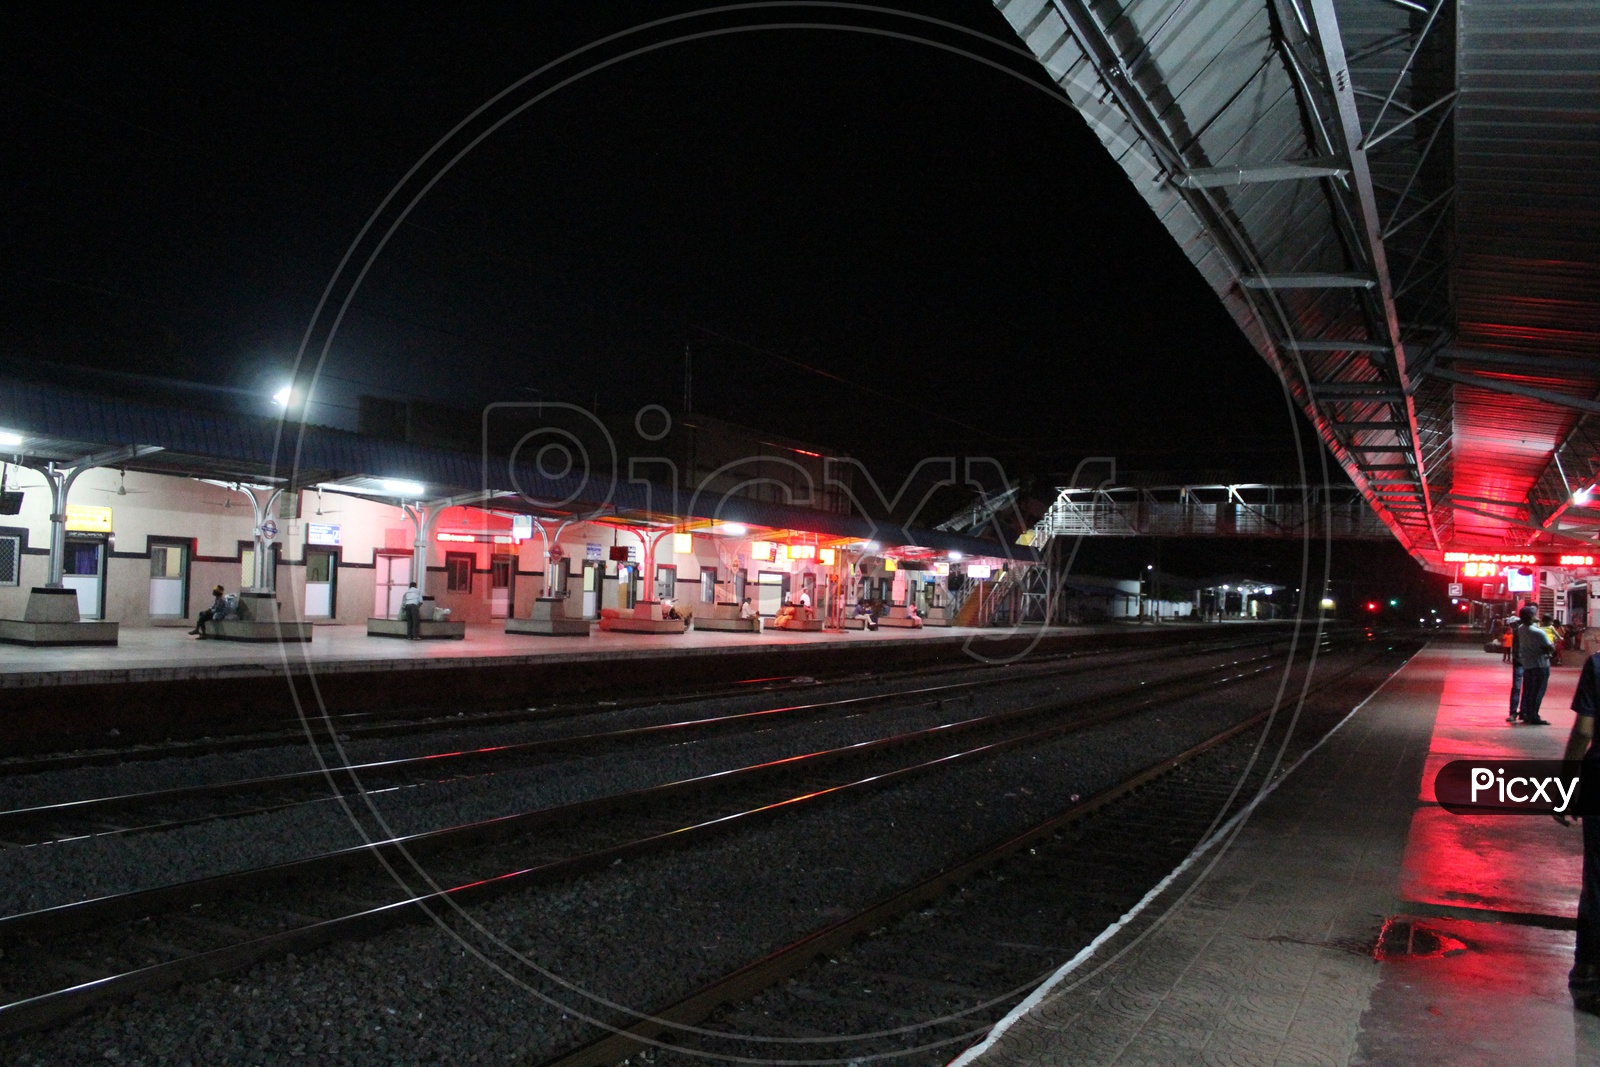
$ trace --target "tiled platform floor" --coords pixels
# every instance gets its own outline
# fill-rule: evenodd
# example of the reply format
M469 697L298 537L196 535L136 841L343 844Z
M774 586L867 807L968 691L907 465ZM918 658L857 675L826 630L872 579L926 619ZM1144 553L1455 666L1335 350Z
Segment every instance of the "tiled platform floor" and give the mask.
M1600 1019L1573 1011L1566 992L1580 851L1578 834L1542 817L1455 817L1434 806L1426 778L1455 754L1558 759L1572 718L1567 708L1578 671L1572 666L1556 669L1543 710L1554 727L1512 727L1505 722L1510 669L1471 645L1436 643L1418 656L1263 802L1225 847L1212 850L1069 974L1063 975L959 1061L987 1067L1022 1065L1351 1064L1414 1065L1568 1065L1600 1063ZM1370 951L1384 920L1411 917L1466 947L1453 955L1376 963Z

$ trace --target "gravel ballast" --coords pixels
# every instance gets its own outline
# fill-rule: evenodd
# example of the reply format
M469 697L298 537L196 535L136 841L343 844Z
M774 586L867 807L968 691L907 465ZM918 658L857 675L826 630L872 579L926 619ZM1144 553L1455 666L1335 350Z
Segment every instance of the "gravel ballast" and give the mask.
M578 1034L575 1012L546 1003L517 984L521 978L555 990L507 951L520 952L597 996L649 1007L682 995L698 984L1059 810L1169 753L1205 738L1275 692L1278 680L1266 677L1225 698L1199 698L1142 713L1133 719L993 756L957 769L816 807L685 852L647 857L566 884L516 894L472 910L470 920L502 944L456 920L459 936L433 925L394 930L370 940L257 966L246 975L191 985L82 1017L53 1031L0 1043L0 1059L21 1064L97 1062L180 1064L531 1062L556 1050ZM568 1006L585 1002L568 992Z

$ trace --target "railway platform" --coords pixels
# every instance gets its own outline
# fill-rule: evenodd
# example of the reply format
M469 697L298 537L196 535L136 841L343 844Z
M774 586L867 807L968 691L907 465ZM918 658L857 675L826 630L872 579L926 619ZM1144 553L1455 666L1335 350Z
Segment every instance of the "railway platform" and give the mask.
M360 626L317 625L309 642L284 645L274 642L243 643L190 638L174 628L125 629L118 647L94 648L0 646L0 689L33 688L107 681L187 680L220 677L281 677L285 667L330 673L438 668L464 664L516 664L700 657L726 651L769 648L926 647L960 646L968 641L995 642L1013 635L1050 638L1120 633L1146 635L1165 632L1176 636L1206 628L1199 625L1154 627L1129 624L1059 627L1023 627L1015 631L956 627L894 630L805 632L772 629L759 633L694 630L677 634L647 634L593 630L586 639L510 634L500 624L468 626L465 642L375 640Z
M1581 659L1554 670L1543 710L1552 727L1511 726L1506 721L1510 669L1474 645L1436 641L1415 657L1238 822L1229 824L1200 852L956 1061L958 1067L1121 1067L1200 1064L1563 1065L1600 1063L1600 1018L1574 1011L1567 992L1581 857L1580 833L1542 816L1456 816L1437 807L1430 784L1438 767L1455 758L1559 759L1573 716L1568 709Z
M490 710L604 696L647 696L773 678L893 671L970 663L973 656L995 662L1090 648L1159 647L1244 628L1290 627L1284 623L1149 625L1114 623L1097 626L808 632L788 631L753 633L698 631L676 634L596 632L585 638L506 634L501 626L469 626L466 640L443 642L371 639L360 626L316 626L308 643L243 643L194 640L173 629L127 630L118 648L30 648L0 645L0 751L36 752L67 747L216 735L297 723L301 715Z

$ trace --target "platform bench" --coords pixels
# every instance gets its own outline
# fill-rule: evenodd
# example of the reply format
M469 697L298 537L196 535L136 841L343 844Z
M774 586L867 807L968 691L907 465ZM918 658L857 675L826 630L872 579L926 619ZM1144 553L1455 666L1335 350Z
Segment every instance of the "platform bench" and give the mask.
M761 627L759 618L744 619L739 616L739 606L728 604L701 604L693 619L694 630L733 632L760 632Z
M546 619L530 618L519 619L511 618L507 620L505 630L506 634L557 636L589 636L591 630L589 620L579 618L550 618Z
M0 643L14 644L34 647L99 646L118 646L119 623L113 621L39 622L16 620L0 620Z
M310 642L312 638L312 624L308 622L225 619L211 621L206 624L205 639L247 642Z
M619 632L665 634L680 634L686 631L686 620L665 618L661 615L659 601L640 601L634 605L631 613L625 614L612 609L603 609L599 624L602 631Z
M824 628L824 620L817 618L803 618L798 613L782 623L775 620L766 624L765 630L769 632L776 631L809 632L822 632Z
M461 640L465 638L466 624L462 621L434 621L424 620L418 623L418 635L420 639L441 640ZM403 639L407 638L407 622L403 619L369 618L367 622L367 636L393 637Z

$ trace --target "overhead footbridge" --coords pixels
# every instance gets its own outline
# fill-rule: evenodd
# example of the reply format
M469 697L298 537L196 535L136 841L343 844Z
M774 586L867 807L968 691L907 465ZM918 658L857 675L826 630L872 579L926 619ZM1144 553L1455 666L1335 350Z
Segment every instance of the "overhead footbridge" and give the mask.
M1381 524L1426 566L1442 570L1445 551L1593 545L1600 530L1600 501L1590 502L1600 471L1600 21L1593 3L1549 0L995 0L996 6L1069 98L1298 404Z
M1120 485L1059 489L1057 497L1040 521L1023 535L1023 543L1041 551L1053 537L1203 537L1292 539L1329 537L1344 540L1387 540L1389 532L1356 491L1348 486L1321 487L1254 483L1246 484Z

